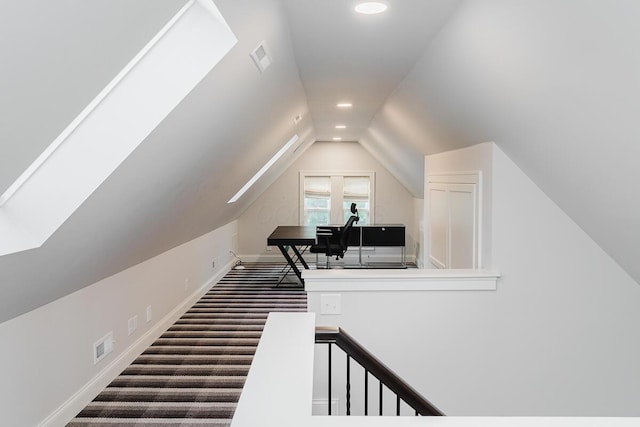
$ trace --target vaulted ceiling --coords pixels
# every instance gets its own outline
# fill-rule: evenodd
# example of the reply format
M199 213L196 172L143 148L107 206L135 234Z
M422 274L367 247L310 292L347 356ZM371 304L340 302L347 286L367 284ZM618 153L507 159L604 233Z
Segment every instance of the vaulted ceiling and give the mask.
M351 0L218 0L214 1L239 41L233 49L41 248L0 257L0 321L6 320L88 285L225 224L239 216L303 149L316 140L357 140L377 158L417 197L422 197L424 155L493 140L630 275L640 283L637 243L640 239L639 168L634 164L640 156L640 131L636 124L640 111L639 2L632 0L560 0L556 1L468 0L388 0L389 10L383 15L361 16L354 13ZM159 0L38 1L1 3L0 8L0 53L4 61L0 71L0 194L33 160L187 1ZM294 133L300 136L298 152L286 154L237 204L225 203ZM248 54L265 40L274 62L263 74L258 71ZM334 107L340 100L354 103L347 111Z

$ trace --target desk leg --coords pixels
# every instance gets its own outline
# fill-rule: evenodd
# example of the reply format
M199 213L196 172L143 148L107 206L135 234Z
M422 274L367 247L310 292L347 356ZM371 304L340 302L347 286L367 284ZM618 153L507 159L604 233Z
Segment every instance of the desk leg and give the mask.
M293 245L291 245L292 250L293 250L297 257L300 261L305 269L309 269L309 267L305 260L304 259L301 252L298 250L297 246ZM307 247L303 248L303 252L305 249Z
M285 258L292 269L302 284L304 285L304 280L302 279L300 270L297 267L294 261L289 254L284 245L278 245L278 247L282 254ZM294 248L294 252L298 252L294 245L292 248Z

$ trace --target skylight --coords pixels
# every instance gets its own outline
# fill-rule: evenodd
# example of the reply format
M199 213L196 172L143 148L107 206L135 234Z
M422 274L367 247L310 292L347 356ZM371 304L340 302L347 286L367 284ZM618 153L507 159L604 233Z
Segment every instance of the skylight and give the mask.
M164 27L67 127L0 198L0 256L41 246L141 143L235 45L237 39L211 0L190 0Z
M238 192L226 203L234 203L266 172L288 149L292 147L299 138L296 133L279 151L275 153L275 155L256 173Z

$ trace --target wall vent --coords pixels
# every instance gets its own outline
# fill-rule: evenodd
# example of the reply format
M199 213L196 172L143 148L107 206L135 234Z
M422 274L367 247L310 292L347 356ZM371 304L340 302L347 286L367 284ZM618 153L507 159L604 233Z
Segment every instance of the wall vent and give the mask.
M113 336L113 332L109 332L109 333L99 340L94 343L93 348L94 365L101 361L103 359L110 353L113 351L113 342L114 344Z
M272 61L270 53L265 41L262 41L257 48L252 51L250 55L253 60L261 73L267 68L271 65Z

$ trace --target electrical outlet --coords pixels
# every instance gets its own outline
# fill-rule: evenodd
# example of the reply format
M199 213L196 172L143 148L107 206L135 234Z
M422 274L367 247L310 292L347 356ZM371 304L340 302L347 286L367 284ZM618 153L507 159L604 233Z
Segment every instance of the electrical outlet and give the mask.
M329 315L334 315L341 314L341 294L321 294L320 299L320 314Z
M152 319L152 309L151 305L150 305L146 307L146 321L147 323L151 321Z
M130 335L134 333L137 328L138 318L138 317L139 316L135 315L128 320L128 335Z
M189 287L189 278L185 278L184 286L184 290L187 291Z

